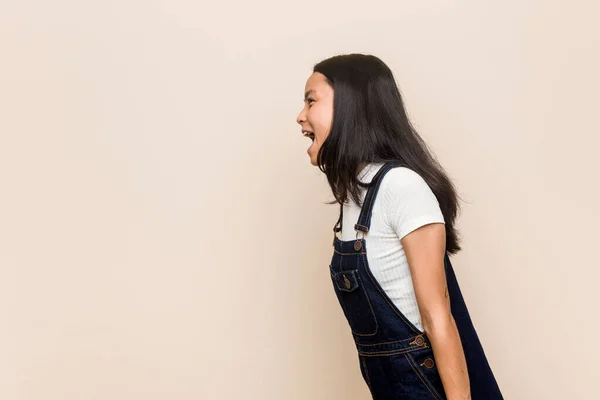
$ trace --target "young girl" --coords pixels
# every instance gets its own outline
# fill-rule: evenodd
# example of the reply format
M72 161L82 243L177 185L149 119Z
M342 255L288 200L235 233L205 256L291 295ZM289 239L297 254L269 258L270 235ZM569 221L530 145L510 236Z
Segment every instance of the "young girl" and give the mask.
M312 164L325 173L340 210L339 219L334 228L334 250L330 270L334 290L351 329L356 346L362 375L374 399L460 399L489 400L503 399L470 318L448 257L460 250L458 235L454 225L459 206L454 186L410 123L392 73L379 58L367 55L351 54L329 58L316 65L305 86L305 105L297 118L302 133L313 141L307 151Z

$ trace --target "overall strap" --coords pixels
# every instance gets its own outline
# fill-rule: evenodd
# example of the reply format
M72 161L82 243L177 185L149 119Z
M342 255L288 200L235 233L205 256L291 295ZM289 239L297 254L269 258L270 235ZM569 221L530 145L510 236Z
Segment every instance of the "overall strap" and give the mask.
M404 166L408 167L408 165L398 162L387 162L380 168L371 181L370 186L364 199L359 218L354 230L361 231L364 233L368 233L370 226L373 207L376 196L384 176L392 169L400 166Z

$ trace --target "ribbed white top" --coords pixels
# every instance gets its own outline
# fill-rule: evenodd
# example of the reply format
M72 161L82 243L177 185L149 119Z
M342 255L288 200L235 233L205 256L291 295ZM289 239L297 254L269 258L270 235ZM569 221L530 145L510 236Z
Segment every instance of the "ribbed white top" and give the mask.
M402 313L419 329L423 329L408 262L400 239L421 226L433 223L445 223L444 218L435 195L421 176L412 170L404 167L391 169L384 177L374 203L369 233L365 235L367 246L367 260L373 275L385 292ZM343 225L341 235L342 240L353 240L357 237L354 228L360 214L360 208L351 201L343 207ZM370 164L361 171L359 178L362 182L369 182L383 164ZM367 189L362 189L363 200Z

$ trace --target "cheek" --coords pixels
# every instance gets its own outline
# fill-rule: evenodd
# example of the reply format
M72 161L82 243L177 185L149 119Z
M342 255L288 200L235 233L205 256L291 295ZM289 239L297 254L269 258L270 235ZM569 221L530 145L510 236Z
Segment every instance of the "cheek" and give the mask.
M322 125L320 126L319 135L319 139L322 143L326 139L330 132L331 126L331 119L325 117L322 121Z
M323 110L310 110L314 111L309 121L311 125L314 129L317 137L321 142L326 138L329 133L331 125L332 119L331 114Z
M329 129L327 128L323 128L323 130L318 133L320 134L316 135L316 141L320 144L324 143L329 133Z

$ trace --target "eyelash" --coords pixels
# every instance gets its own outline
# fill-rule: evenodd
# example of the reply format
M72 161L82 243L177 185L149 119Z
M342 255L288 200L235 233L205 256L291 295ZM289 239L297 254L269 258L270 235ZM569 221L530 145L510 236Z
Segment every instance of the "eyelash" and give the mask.
M309 98L308 100L307 98L308 105L311 105L311 102L314 102L315 100Z

